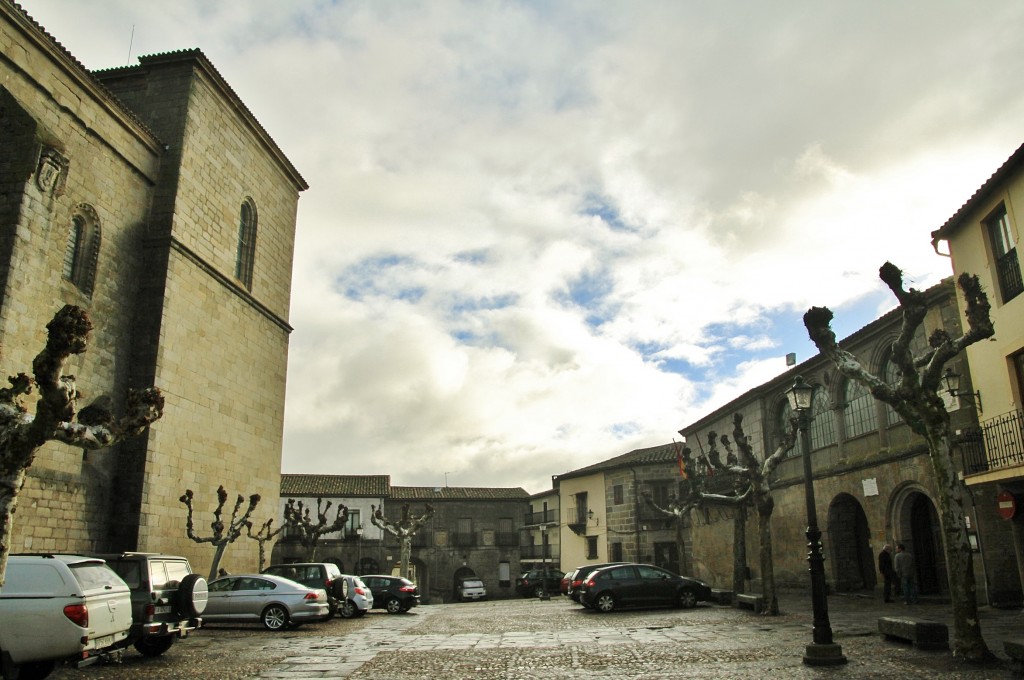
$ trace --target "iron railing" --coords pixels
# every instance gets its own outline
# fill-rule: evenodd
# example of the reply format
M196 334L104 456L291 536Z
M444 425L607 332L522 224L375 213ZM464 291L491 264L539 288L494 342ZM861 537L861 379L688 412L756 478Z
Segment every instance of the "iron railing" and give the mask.
M962 432L957 441L962 457L965 474L971 474L1024 464L1024 414L1020 411L1013 411L985 421L979 428L972 428Z
M560 555L559 545L524 545L520 547L520 560L558 560Z
M558 510L547 510L540 512L525 513L524 524L528 526L532 525L547 524L553 524L558 522Z
M1016 250L1015 247L1008 252L998 258L996 263L996 267L1000 284L1001 291L1004 302L1008 301L1024 291L1024 280L1022 277Z

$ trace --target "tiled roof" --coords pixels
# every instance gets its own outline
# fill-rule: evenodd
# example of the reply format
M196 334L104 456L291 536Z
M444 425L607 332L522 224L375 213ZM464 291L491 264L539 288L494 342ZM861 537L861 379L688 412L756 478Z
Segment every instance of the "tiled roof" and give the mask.
M281 497L297 496L364 497L362 496L388 497L390 488L390 477L386 475L333 475L311 474L281 474Z
M1024 163L1024 144L1022 144L974 193L954 215L947 220L944 225L931 233L933 242L947 238L957 229L960 220L979 203L986 199L991 190Z
M674 445L670 443L642 449L637 449L604 461L555 476L557 480L583 476L607 470L638 465L658 464L676 461L676 453Z
M491 488L465 487L419 487L391 486L391 500L420 500L424 501L437 500L525 500L529 498L529 494L522 487L512 488L507 487Z

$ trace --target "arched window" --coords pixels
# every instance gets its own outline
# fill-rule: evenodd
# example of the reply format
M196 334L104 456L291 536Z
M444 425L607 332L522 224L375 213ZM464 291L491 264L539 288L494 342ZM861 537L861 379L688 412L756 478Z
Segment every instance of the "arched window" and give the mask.
M898 384L900 380L900 376L899 369L891 359L886 361L884 368L884 379L887 384L895 388ZM889 404L885 404L886 421L886 425L891 426L896 425L902 422L902 418Z
M820 385L814 388L811 413L810 434L812 451L835 443L835 433L834 414L826 390Z
M252 288L254 262L256 246L257 228L257 215L255 206L251 199L247 199L241 203L240 212L239 234L235 276L250 292Z
M76 207L69 226L62 267L62 274L65 279L70 281L86 295L91 295L94 289L101 237L98 215L92 207L86 204L82 204Z
M782 402L782 406L779 410L779 418L778 422L779 436L778 442L780 446L791 429L791 421L794 416L793 412L787 400ZM798 434L794 447L789 450L784 457L793 457L801 455L803 451L802 438Z
M846 438L852 438L876 429L876 423L874 398L866 388L855 380L847 380L845 386L845 406L844 413Z

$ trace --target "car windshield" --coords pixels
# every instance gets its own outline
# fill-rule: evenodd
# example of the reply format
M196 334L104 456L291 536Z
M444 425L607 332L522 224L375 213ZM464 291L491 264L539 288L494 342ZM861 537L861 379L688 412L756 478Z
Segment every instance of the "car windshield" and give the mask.
M483 582L480 580L467 580L463 582L463 586L467 588L478 588L483 587Z
M70 565L71 571L83 589L89 590L113 586L124 588L124 582L114 571L105 564L100 562L90 562Z

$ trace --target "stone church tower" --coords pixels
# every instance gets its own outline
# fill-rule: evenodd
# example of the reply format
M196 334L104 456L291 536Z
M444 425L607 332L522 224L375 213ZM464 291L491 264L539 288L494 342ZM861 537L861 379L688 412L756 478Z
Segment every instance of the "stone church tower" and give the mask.
M199 49L144 57L134 66L91 73L13 2L0 0L0 370L5 376L28 370L45 337L45 323L67 302L86 308L95 323L90 348L70 366L86 403L107 394L119 413L128 387L158 386L166 397L164 416L147 433L117 448L87 453L53 442L39 452L19 502L13 538L15 551L139 550L185 554L201 573L213 558L209 546L192 544L184 535L185 509L177 499L187 487L196 491L197 529L204 535L221 483L231 495L262 494L256 518L278 506L293 250L298 196L308 185L229 85ZM231 570L256 568L256 542L244 541L231 546L224 563Z

